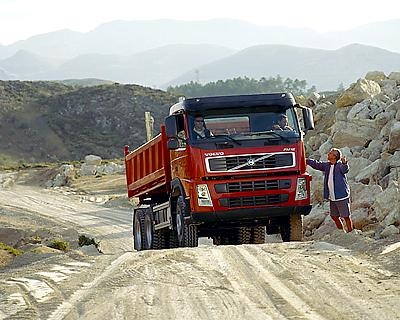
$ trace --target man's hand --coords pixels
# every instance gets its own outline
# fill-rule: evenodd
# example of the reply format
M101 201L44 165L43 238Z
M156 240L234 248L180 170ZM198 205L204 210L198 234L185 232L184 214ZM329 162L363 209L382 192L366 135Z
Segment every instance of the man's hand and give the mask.
M344 155L341 159L341 161L343 164L347 164L347 159Z

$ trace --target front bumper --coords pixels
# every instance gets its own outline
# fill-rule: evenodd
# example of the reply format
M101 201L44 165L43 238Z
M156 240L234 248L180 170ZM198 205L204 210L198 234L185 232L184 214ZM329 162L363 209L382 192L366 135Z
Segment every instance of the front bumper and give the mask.
M274 207L252 208L245 208L226 211L206 212L192 212L191 219L193 223L202 224L218 223L231 224L253 224L255 223L260 224L267 223L271 218L288 216L294 214L308 215L310 213L312 206L310 205L306 205L302 206L294 206Z

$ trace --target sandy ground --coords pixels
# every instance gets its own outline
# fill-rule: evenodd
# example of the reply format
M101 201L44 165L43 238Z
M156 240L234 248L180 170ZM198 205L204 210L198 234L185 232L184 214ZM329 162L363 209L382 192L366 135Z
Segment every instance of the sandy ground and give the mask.
M400 319L400 239L376 240L355 234L346 234L336 231L321 240L292 243L268 243L260 245L214 246L205 240L198 248L184 248L155 251L133 252L131 234L131 210L124 195L123 176L84 179L74 182L72 188L44 189L35 174L20 173L14 182L0 189L0 227L27 232L16 235L10 233L16 239L25 239L25 248L38 247L27 240L39 235L41 239L59 237L70 241L72 249L65 253L56 250L25 253L0 270L0 319L250 319ZM100 244L101 254L92 246L78 247L77 237L83 234L95 238Z

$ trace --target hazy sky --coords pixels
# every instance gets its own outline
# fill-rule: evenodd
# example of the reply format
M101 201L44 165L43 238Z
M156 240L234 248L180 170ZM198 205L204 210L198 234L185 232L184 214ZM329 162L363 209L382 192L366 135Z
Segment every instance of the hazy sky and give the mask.
M0 0L0 44L9 44L19 40L25 39L33 35L64 29L86 32L93 29L102 23L114 20L143 20L166 19L189 20L204 20L216 18L227 18L243 20L260 25L285 25L291 27L306 27L321 32L349 29L366 23L400 18L400 0L394 0L337 0L333 1L323 0L200 0L193 1L189 0Z

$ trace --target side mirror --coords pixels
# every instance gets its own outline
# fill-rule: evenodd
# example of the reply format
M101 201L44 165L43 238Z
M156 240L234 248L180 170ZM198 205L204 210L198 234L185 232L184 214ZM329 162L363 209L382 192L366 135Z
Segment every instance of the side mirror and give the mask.
M170 115L165 119L166 135L168 139L171 138L176 138L177 136L178 131L177 128L178 119L176 115Z
M167 142L167 146L168 150L175 150L179 148L179 142L177 138L169 138Z
M307 107L302 107L302 113L304 122L304 126L306 130L313 130L314 128L313 114L311 109Z

